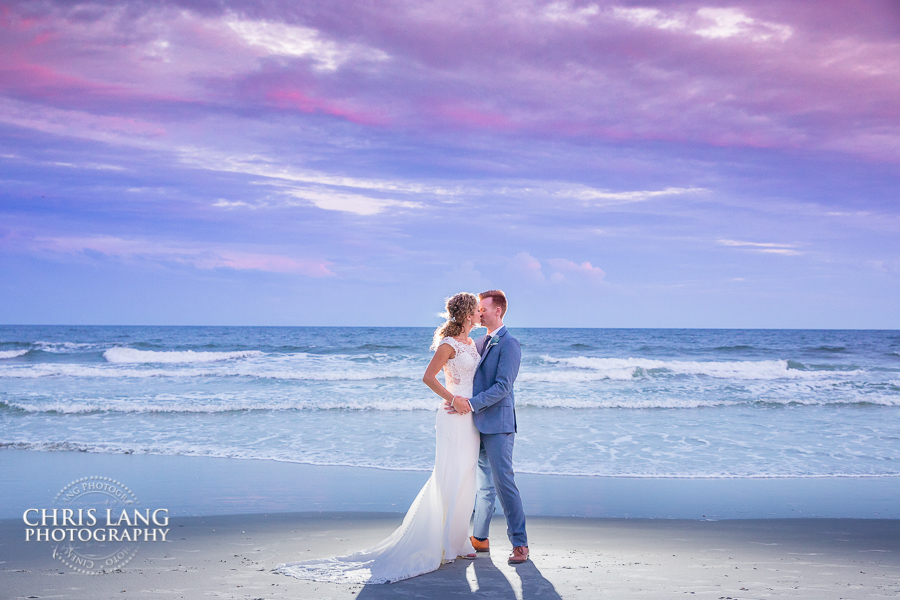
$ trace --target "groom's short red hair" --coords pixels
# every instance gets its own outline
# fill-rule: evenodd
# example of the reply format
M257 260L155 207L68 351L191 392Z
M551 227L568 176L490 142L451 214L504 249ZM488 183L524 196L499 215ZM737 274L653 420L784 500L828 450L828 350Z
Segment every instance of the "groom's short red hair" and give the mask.
M501 307L501 319L504 317L508 306L507 299L504 292L501 290L489 290L479 294L479 300L483 300L491 297L493 305Z

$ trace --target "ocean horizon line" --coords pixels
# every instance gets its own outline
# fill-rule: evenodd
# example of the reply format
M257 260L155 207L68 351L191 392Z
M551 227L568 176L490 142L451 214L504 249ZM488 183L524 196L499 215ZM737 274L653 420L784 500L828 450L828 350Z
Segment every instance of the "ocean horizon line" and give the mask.
M0 323L0 328L7 327L76 327L109 328L125 327L134 328L208 328L285 329L340 329L344 328L373 329L435 329L440 323L433 325L278 325L176 324L95 324L73 323ZM690 327L668 326L550 326L516 325L507 323L506 326L511 329L572 330L606 330L613 331L636 330L650 331L654 330L667 331L803 331L812 332L819 331L838 332L842 331L853 332L900 332L900 328L856 328L834 327ZM485 328L480 326L474 330Z

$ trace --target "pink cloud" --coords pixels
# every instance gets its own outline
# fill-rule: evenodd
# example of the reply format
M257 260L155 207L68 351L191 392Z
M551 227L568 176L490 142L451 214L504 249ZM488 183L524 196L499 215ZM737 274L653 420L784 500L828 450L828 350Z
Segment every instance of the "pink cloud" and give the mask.
M492 111L474 106L469 103L461 102L457 104L447 104L443 102L432 107L431 112L435 117L447 123L483 130L498 131L512 131L516 129L516 125L512 122L508 116L496 111ZM423 110L428 111L427 105Z
M293 273L317 278L335 276L328 261L294 257L282 254L257 253L218 247L184 244L174 244L138 239L129 239L113 236L65 237L34 237L12 232L5 236L4 245L14 245L17 249L41 253L79 255L91 252L122 260L139 259L162 263L186 264L201 269L215 269L254 270L278 273Z
M527 252L522 252L514 257L513 262L517 270L529 279L536 281L548 281L558 283L565 281L570 277L577 279L586 280L593 283L600 283L605 277L605 272L587 261L577 263L566 259L558 258L547 259L542 262ZM544 264L548 266L547 273L544 272Z
M596 282L602 281L605 277L605 272L598 267L593 266L590 262L586 261L581 263L577 263L564 259L555 258L557 259L550 259L546 262L558 272L555 274L563 275L567 273L579 275L585 277L590 280Z
M293 258L288 256L264 254L246 253L227 251L217 251L211 256L200 256L186 261L200 268L228 268L238 270L255 270L279 273L297 273L312 277L332 277L336 275L328 268L330 263L311 260Z
M338 102L309 96L300 91L291 89L273 89L266 92L266 100L272 104L283 109L292 109L309 114L320 113L338 117L362 125L387 125L387 117L383 112L374 110L360 111L344 107Z
M64 101L72 102L76 97L86 95L121 95L124 90L120 87L103 83L96 83L83 78L63 74L45 65L7 62L0 70L0 91L3 95L29 99Z
M539 260L526 252L521 252L515 256L513 260L515 268L526 276L530 280L544 281L545 277L542 271L542 266Z
M124 142L133 145L139 145L143 140L161 138L167 133L160 125L140 119L111 115L97 115L77 110L68 110L36 105L13 100L5 100L0 96L0 121L26 128L54 134L104 141Z

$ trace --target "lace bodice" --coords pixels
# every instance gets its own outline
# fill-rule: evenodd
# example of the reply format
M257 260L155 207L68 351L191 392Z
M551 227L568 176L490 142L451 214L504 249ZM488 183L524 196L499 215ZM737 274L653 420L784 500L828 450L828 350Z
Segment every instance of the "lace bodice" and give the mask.
M471 397L474 376L480 357L474 345L462 343L451 337L444 337L439 345L449 344L455 351L455 356L448 360L444 368L445 380L445 386L452 394Z

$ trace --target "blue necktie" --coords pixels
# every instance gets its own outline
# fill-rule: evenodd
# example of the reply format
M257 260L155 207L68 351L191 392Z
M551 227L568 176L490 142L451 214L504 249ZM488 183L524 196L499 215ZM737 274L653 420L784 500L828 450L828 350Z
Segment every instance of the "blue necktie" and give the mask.
M482 350L482 354L485 352L489 345L491 339L492 339L490 335L485 336L485 342Z

